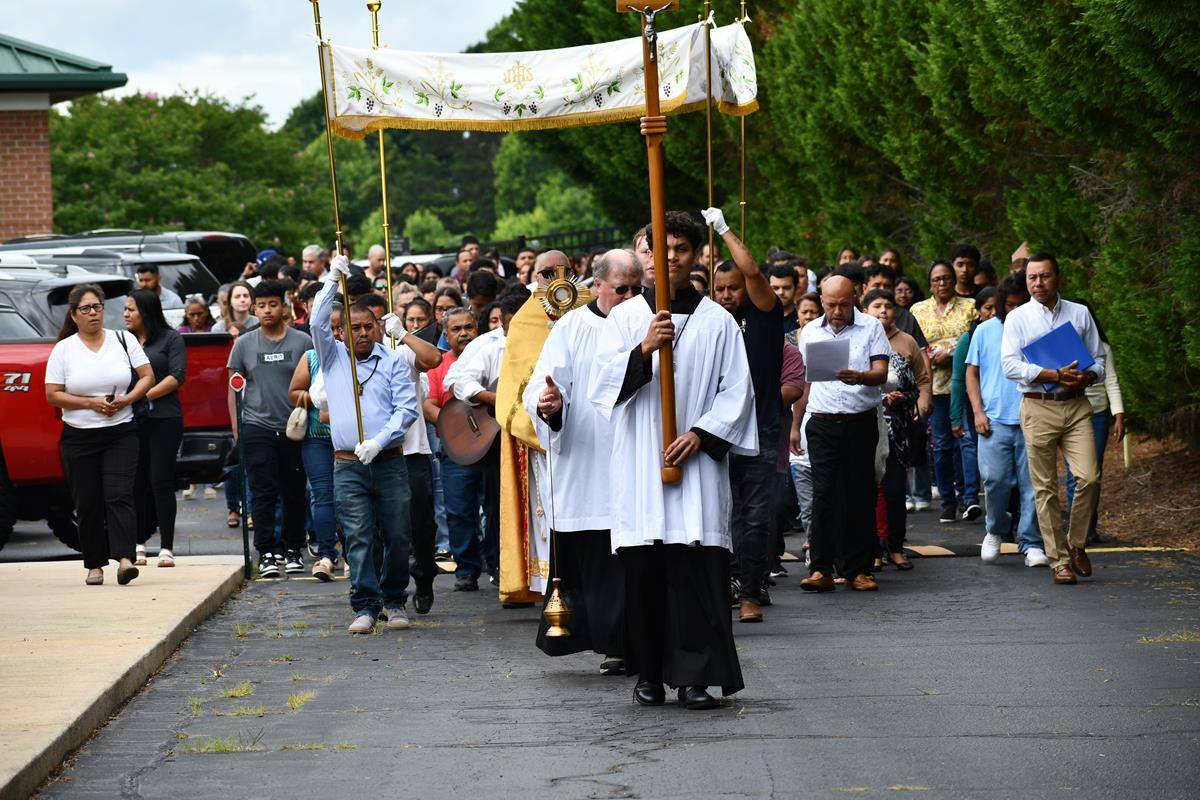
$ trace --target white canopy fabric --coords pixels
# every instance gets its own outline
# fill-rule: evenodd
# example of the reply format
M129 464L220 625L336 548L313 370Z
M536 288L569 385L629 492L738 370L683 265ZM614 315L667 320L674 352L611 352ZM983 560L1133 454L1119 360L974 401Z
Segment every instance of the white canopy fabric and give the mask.
M614 42L543 51L485 54L451 54L353 48L327 43L322 48L328 82L327 103L334 133L352 139L383 128L498 131L541 129L601 124L636 119L646 114L641 37ZM704 22L658 33L658 61L661 109L664 114L684 113L704 107L706 90ZM714 28L711 35L713 105L724 114L746 115L757 109L757 84L753 50L742 23Z

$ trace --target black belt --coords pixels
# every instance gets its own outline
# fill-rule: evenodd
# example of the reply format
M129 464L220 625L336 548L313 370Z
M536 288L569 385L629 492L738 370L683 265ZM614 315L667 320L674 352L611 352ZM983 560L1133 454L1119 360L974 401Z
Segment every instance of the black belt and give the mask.
M836 413L810 412L811 416L817 418L835 421L853 421L859 419L873 418L877 416L877 411L874 409L868 411L853 413Z
M1086 396L1082 390L1072 390L1055 393L1029 392L1023 394L1024 398L1035 400L1054 401L1067 401L1076 399Z

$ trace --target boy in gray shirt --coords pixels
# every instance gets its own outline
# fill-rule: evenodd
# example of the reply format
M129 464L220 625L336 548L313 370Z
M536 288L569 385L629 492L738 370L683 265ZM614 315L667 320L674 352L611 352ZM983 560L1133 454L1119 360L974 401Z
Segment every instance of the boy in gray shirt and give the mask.
M306 509L305 475L301 457L301 443L288 439L285 434L286 424L292 408L288 390L293 372L313 345L310 336L287 326L284 320L285 293L282 284L264 280L252 289L254 311L260 322L258 329L240 334L226 363L230 374L238 371L248 380L243 395L242 430L238 430L233 391L229 391L229 404L235 439L240 436L244 452L243 472L252 494L252 513L255 520L254 546L259 553L259 577L279 577L281 565L288 574L303 573L304 567L301 551L304 545ZM282 547L275 540L275 511L280 498L283 502Z

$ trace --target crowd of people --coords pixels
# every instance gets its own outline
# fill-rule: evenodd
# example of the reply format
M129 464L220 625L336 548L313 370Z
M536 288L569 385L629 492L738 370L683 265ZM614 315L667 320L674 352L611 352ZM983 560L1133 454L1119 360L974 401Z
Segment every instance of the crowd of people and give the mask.
M354 633L407 628L410 583L415 613L430 613L439 561L454 561L454 591L476 592L485 575L511 606L527 606L556 577L574 592L576 646L603 655L602 672L638 674L637 702L656 705L667 682L688 708L712 707L705 687L742 688L729 622L762 623L772 587L786 575L784 537L798 531L806 569L801 589L875 591L880 569L913 570L904 548L909 514L936 512L941 523L982 523L982 561L997 561L1003 541L1015 542L1029 567L1049 567L1056 585L1092 574L1085 546L1097 537L1096 512L1105 443L1124 436L1124 416L1112 351L1089 308L1059 296L1060 267L1053 255L1017 250L1003 277L975 246L960 243L913 276L895 248L873 256L843 247L827 266L775 246L760 263L730 230L719 209L668 213L662 254L648 224L623 248L576 255L522 248L511 261L466 236L448 275L432 264L389 265L382 246L370 246L362 266L315 243L297 261L268 250L213 298L169 296L149 272L126 302L123 331L106 329L100 289L76 286L46 373L47 399L63 411L62 456L77 511L88 584L102 584L107 561L118 560L117 582L127 584L146 561L145 542L159 534L158 567L172 567L176 503L172 466L184 424L178 393L187 372L182 334L224 332L234 338L227 367L247 379L239 406L230 390L229 412L244 456L224 477L229 526L252 525L259 577L309 572L323 582L348 573ZM529 444L464 466L443 448L438 418L451 401L490 411L509 434ZM1035 363L1028 346L1069 322L1088 353L1087 363ZM659 350L673 344L679 436L664 444L658 403ZM505 503L524 503L522 573L517 583L500 533ZM561 276L590 291L591 303L562 315L534 294ZM527 357L515 403L532 425L519 434L502 381L506 364ZM519 492L507 483L501 466L516 456L526 476ZM1066 459L1069 522L1059 506L1059 464ZM671 282L671 308L656 307L655 279ZM169 306L184 308L184 324L172 330L162 313ZM549 654L561 653L542 625L537 642ZM678 483L662 484L661 466L679 469ZM706 225L719 237L710 251Z

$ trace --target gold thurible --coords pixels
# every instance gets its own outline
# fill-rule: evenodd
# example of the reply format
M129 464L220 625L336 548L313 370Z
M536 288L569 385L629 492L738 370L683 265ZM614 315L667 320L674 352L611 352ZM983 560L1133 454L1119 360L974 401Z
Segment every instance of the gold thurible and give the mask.
M388 313L395 313L392 278L392 258L390 248L390 230L388 214L387 177L385 154L384 132L382 128L377 131L381 194L381 209L383 240L385 255L385 269ZM366 5L372 17L372 37L373 49L379 49L379 37L378 14L381 7L381 0L371 0ZM391 336L391 343L394 350L397 341Z
M318 51L322 89L323 113L325 125L327 152L332 194L332 204L335 226L336 243L339 255L344 254L344 243L341 223L333 140L329 108L328 83L325 66L325 47L322 40L321 19L318 0L310 0L313 11L315 31L318 42ZM340 288L343 300L343 325L345 344L348 352L352 381L354 385L353 395L356 415L358 440L361 444L365 438L362 420L360 397L362 388L357 379L357 361L353 346L353 339L346 279L342 277L340 281Z
M550 638L570 637L571 635L567 627L571 618L571 612L562 594L560 586L561 582L559 577L552 578L550 596L543 610L543 617L549 625L546 636Z

